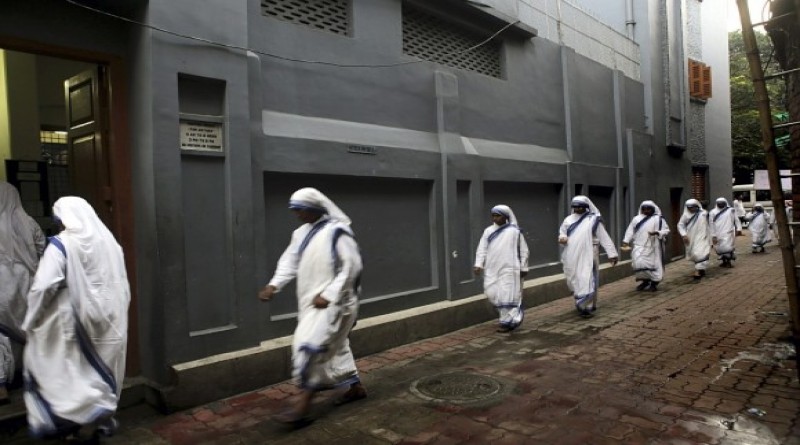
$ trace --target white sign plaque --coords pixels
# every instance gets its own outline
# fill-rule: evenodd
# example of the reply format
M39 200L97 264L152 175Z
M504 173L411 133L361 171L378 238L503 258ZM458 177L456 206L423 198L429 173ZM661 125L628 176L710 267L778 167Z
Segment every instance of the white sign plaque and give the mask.
M754 170L754 189L759 190L770 190L768 174L767 170ZM782 190L792 190L791 178L781 178ZM789 170L779 170L779 175L787 175L792 172Z
M192 121L181 121L180 123L180 142L181 150L187 150L211 152L223 152L222 123L212 123Z

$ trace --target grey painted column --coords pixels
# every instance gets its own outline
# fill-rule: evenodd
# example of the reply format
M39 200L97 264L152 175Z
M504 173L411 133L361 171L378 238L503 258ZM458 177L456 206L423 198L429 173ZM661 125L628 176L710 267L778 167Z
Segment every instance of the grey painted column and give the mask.
M571 60L574 55L574 51L562 45L561 50L562 73L563 83L564 117L564 121L566 148L568 159L566 166L566 183L564 189L564 193L563 201L565 205L564 214L569 208L569 201L574 193L574 188L572 174L572 161L574 160L573 145L573 139L572 110L573 106L570 85Z
M450 177L448 170L448 153L465 153L460 136L460 108L458 88L458 79L454 74L444 71L436 70L434 74L435 83L437 114L437 129L441 158L441 172L442 224L442 240L443 252L442 256L444 267L446 298L451 300L453 296L451 249L451 227L449 215L455 211L454 195L455 191L455 180Z
M613 75L615 136L617 149L617 167L615 173L615 189L612 197L614 210L610 223L615 228L616 236L616 240L621 241L623 236L623 230L624 224L620 224L624 215L623 211L622 182L621 177L624 166L624 143L623 132L626 125L623 120L624 112L623 108L624 90L624 84L623 73L616 69Z

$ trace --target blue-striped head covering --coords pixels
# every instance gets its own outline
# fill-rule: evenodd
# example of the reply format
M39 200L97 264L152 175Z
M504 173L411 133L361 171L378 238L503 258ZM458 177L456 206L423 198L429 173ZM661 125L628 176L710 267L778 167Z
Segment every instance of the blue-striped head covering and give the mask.
M590 212L600 216L600 211L587 196L581 195L577 195L573 197L570 206L573 207L580 207L587 208Z
M339 221L346 224L351 224L350 218L324 194L315 188L307 187L298 190L291 195L289 202L290 209L311 211L329 215L331 219Z
M498 214L504 216L510 224L519 226L515 215L513 211L509 206L500 204L495 206L491 210L491 214Z

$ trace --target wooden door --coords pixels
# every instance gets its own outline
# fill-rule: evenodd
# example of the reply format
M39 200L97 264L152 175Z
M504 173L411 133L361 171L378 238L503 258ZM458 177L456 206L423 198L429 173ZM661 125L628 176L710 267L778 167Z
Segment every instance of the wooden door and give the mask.
M677 225L683 212L683 204L682 200L683 188L670 188L670 224L671 256L673 260L683 257L685 246L681 237L677 230Z
M109 228L113 227L112 220L112 193L109 176L107 115L108 111L108 81L105 67L99 66L95 69L86 71L68 79L64 82L68 133L68 160L70 180L72 193L85 199L92 205L100 218Z

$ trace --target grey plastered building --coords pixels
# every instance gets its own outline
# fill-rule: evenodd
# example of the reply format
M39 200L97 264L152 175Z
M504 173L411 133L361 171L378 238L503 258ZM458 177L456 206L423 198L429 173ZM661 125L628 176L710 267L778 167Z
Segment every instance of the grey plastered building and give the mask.
M365 259L361 319L353 340L356 354L366 354L492 317L476 304L482 285L470 275L475 248L492 204L506 203L516 211L532 251L530 281L553 279L560 271L556 232L574 194L588 194L599 207L617 242L641 199L655 199L674 227L683 201L693 195L706 199L730 194L730 142L727 82L727 34L711 19L726 7L695 0L606 1L601 12L589 0L500 0L476 2L457 0L121 0L16 0L0 3L0 47L3 51L6 115L0 114L0 124L12 129L0 148L3 159L45 163L49 177L64 174L63 188L52 186L42 208L60 192L86 195L107 221L125 248L134 295L129 354L129 382L157 402L178 408L282 380L288 373L287 337L294 327L295 306L291 288L270 304L259 303L255 293L267 281L297 222L285 208L290 193L303 185L320 188L350 215ZM714 68L714 97L691 101L686 84L688 55ZM64 164L43 161L34 130L65 131ZM49 100L42 83L68 79L63 97ZM59 107L69 110L66 119L44 117ZM682 255L680 244L673 244L671 256ZM563 286L553 289L553 296L565 296Z

